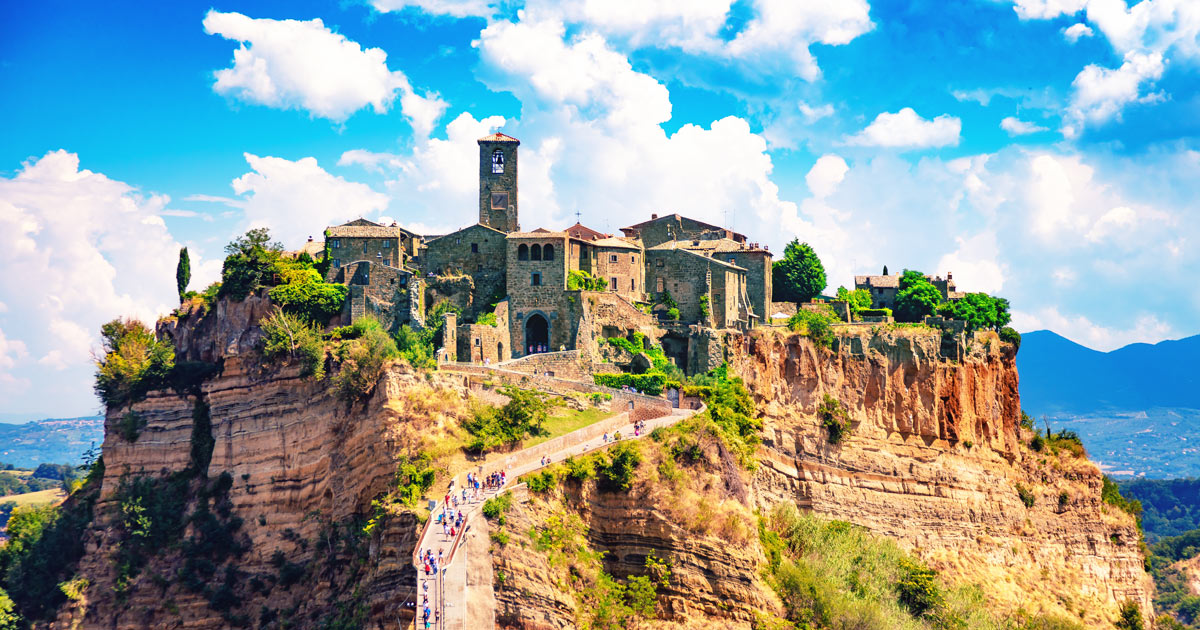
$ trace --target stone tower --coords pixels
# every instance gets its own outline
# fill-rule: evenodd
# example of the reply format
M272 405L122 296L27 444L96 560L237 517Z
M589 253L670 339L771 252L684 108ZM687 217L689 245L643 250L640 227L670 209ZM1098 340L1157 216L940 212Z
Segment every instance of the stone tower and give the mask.
M518 213L518 152L519 140L500 133L495 133L478 140L479 148L479 223L504 232L519 232Z

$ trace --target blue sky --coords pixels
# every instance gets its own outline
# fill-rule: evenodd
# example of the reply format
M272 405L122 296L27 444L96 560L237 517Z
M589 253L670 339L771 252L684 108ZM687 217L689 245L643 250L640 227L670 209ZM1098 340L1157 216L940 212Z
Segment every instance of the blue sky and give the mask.
M152 319L174 306L173 268L178 246L190 247L198 287L218 277L222 245L250 226L264 225L293 247L331 223L358 217L393 219L429 234L465 226L475 221L476 138L497 129L521 139L522 227L564 227L581 211L584 223L609 232L658 212L677 212L729 225L778 251L794 236L812 244L826 263L831 290L883 267L953 273L961 288L1001 294L1012 301L1019 330L1048 328L1098 350L1196 334L1200 174L1200 4L1183 0L1038 0L798 2L794 0L566 0L375 0L370 2L140 3L6 3L0 11L0 250L6 272L0 282L0 416L76 415L94 411L90 359L99 324L120 314Z

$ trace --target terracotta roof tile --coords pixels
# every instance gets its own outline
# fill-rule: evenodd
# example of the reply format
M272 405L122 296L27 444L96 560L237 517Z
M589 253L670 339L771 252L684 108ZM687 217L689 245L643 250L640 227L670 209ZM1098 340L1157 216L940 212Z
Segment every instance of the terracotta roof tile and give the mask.
M512 142L519 143L520 141L513 137L497 132L480 138L477 142Z

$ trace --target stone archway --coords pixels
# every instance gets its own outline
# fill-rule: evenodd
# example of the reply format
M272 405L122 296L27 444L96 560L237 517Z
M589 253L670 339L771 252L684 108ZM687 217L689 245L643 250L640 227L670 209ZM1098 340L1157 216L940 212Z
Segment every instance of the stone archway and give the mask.
M525 350L528 352L532 346L534 352L538 351L539 345L549 351L549 323L543 315L535 313L526 318L525 327Z

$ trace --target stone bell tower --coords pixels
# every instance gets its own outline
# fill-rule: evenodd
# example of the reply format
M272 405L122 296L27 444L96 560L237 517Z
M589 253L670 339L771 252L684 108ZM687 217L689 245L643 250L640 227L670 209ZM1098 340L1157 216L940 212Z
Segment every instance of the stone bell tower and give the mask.
M479 150L479 223L507 233L519 231L518 214L518 152L519 140L500 133L494 133L478 140Z

